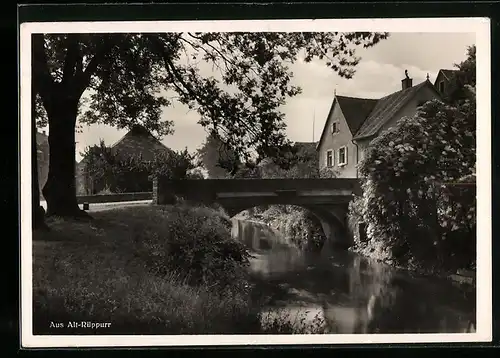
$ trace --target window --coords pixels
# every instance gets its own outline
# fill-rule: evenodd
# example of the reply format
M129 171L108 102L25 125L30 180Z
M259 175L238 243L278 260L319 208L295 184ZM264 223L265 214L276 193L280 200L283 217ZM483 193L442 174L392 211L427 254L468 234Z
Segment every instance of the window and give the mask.
M439 84L439 92L444 93L444 81L440 81Z
M338 132L339 130L338 126L338 122L333 122L331 125L331 133L334 134Z
M339 148L338 160L338 164L341 165L346 165L347 163L347 147L344 146L344 147Z
M326 153L326 163L327 167L333 167L334 162L333 159L333 152L332 150L328 150Z

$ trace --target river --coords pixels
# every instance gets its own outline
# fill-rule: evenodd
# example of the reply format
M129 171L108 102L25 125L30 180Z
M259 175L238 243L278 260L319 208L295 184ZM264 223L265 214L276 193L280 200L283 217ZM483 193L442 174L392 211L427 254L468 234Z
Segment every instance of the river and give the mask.
M296 329L295 333L424 333L463 333L471 330L471 322L475 322L476 300L474 289L459 287L447 280L422 276L386 265L346 251L325 247L318 252L311 252L300 250L287 242L283 236L266 225L245 220L233 219L233 236L245 244L252 254L250 269L257 285L255 290L262 301L262 326L268 326L279 317L278 321L287 322Z

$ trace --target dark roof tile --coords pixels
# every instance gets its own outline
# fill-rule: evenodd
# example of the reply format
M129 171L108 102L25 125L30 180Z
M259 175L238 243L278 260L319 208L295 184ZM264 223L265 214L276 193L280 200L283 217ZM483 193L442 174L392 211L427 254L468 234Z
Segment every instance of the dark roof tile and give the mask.
M376 135L383 125L389 121L419 90L425 86L429 86L434 87L428 80L407 89L396 92L384 97L377 101L376 105L361 126L354 137L354 139L359 139Z
M451 80L459 71L459 70L441 69L440 72L442 72L448 80Z
M133 128L112 146L112 150L117 150L119 154L129 157L134 156L142 156L142 160L150 161L154 159L154 155L156 151L169 151L171 150L164 145L146 129L140 125Z
M342 96L336 96L337 100L350 130L353 135L356 133L377 103L377 99L370 99L358 98Z

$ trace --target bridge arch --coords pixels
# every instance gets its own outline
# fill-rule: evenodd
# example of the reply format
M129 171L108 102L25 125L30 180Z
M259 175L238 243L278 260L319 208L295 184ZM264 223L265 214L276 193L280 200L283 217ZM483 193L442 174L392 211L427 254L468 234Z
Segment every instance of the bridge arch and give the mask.
M275 205L289 205L305 209L317 218L326 239L323 244L335 246L349 247L352 243L349 239L350 239L346 225L342 217L339 217L339 213L335 212L335 210L330 209L319 206L309 205L285 204L272 204ZM237 207L226 205L216 201L225 211L232 218L243 211L257 207L255 206L241 206Z
M348 231L347 218L348 203L352 200L354 194L359 194L360 189L358 179L225 179L203 180L170 180L156 178L153 182L153 202L160 205L173 203L177 195L189 201L207 205L218 204L232 217L243 210L264 205L293 205L305 208L318 218L325 234L328 244L347 247L352 245L353 239Z

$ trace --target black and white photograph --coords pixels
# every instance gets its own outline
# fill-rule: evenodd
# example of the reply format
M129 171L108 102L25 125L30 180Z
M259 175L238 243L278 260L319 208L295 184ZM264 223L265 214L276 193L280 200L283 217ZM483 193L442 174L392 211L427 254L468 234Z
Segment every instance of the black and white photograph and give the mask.
M23 23L20 30L21 116L22 315L21 342L24 347L175 346L318 344L488 342L492 337L491 269L490 24L486 18L436 18L432 19L397 19L111 22Z

